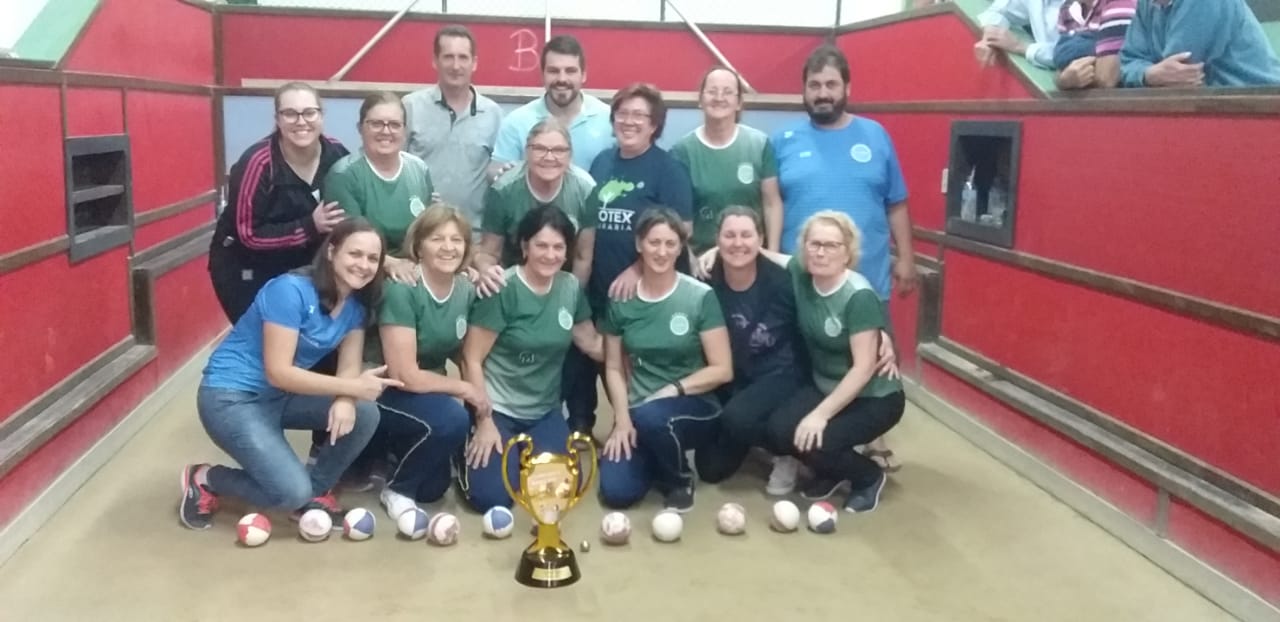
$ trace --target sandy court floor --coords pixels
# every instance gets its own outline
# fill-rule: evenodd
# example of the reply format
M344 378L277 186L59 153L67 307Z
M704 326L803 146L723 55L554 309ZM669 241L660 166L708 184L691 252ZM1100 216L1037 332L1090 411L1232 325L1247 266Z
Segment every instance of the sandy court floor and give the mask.
M754 463L725 485L701 487L679 543L661 544L650 537L649 521L660 506L656 493L630 512L634 536L626 547L606 547L597 538L602 509L589 497L565 521L565 539L575 546L586 538L593 546L578 558L584 577L577 585L557 590L534 590L513 582L518 553L529 544L528 517L518 509L516 535L501 541L482 539L479 515L462 509L451 491L439 508L459 514L463 537L448 549L400 539L372 493L343 495L345 506L374 509L380 522L374 539L357 543L334 537L323 543L303 543L284 514L273 514L273 540L259 549L244 549L235 544L235 523L244 508L225 503L213 530L197 533L181 528L176 517L179 469L185 462L223 459L204 434L194 413L194 383L169 404L0 569L0 621L100 620L454 620L466 617L523 620L756 620L773 622L817 617L892 622L927 621L1218 621L1232 618L1138 554L912 406L890 439L905 467L892 477L879 510L867 516L841 514L836 534L772 533L766 526L770 501L762 494L764 467ZM727 500L742 503L748 511L748 533L735 537L720 536L714 527L716 509ZM292 432L296 447L303 448L307 435Z

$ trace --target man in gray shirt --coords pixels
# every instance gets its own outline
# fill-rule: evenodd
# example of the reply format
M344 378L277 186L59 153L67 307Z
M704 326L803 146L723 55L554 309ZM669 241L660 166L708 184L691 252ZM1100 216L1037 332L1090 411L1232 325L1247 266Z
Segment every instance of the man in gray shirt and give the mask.
M409 134L407 150L427 162L433 185L443 200L460 208L468 218L478 239L484 196L492 176L491 159L502 116L500 105L476 92L471 79L476 67L475 40L468 28L450 24L435 34L433 66L437 71L437 85L411 93L403 98Z

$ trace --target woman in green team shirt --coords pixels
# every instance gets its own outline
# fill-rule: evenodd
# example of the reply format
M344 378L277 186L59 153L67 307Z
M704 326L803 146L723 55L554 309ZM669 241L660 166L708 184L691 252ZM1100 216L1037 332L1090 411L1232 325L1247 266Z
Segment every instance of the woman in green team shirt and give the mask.
M400 99L394 93L380 92L366 97L360 108L358 126L362 141L362 149L343 158L332 167L325 180L325 201L336 201L348 216L363 216L381 231L391 249L400 249L410 224L433 200L434 189L427 166L423 160L402 150L406 142L405 111ZM416 263L399 252L386 257L385 272L396 282L412 284L416 277Z
M466 449L466 468L460 474L462 488L471 506L482 512L499 505L509 507L512 502L502 483L501 454L508 439L518 433L530 434L538 451L563 451L570 431L560 408L562 364L571 343L596 360L602 359L601 340L592 323L582 287L575 276L561 270L575 244L575 229L566 215L555 206L543 206L526 213L517 230L523 260L505 271L506 286L497 294L475 302L463 348L464 376L471 384L484 387L492 405L491 412L476 412L475 430ZM518 482L518 461L511 460L509 473L512 483Z
M680 216L664 206L646 209L635 228L636 249L640 258L641 274L634 299L610 301L599 328L605 335L605 385L615 414L614 428L605 444L604 459L600 465L600 495L603 505L616 508L628 507L640 501L652 486L659 488L667 508L682 512L693 509L693 476L685 453L715 440L720 405L713 391L734 378L729 337L718 300L709 286L676 271L676 261L684 251L686 233Z
M492 295L505 286L505 269L519 262L521 253L517 238L517 229L523 218L530 210L543 205L555 205L567 215L577 231L577 240L570 266L573 273L583 282L589 273L594 245L597 213L586 205L595 183L588 172L572 164L572 149L569 131L552 116L533 126L527 137L523 161L499 177L486 193L482 222L482 234L473 264L479 275L477 287L481 296Z
M697 254L715 246L720 213L728 206L741 205L753 208L764 220L770 248L777 250L777 239L782 227L782 201L779 188L777 164L767 134L740 122L745 86L736 72L718 65L705 73L699 88L699 107L703 110L704 124L675 143L670 154L688 167L694 190L694 229L690 245Z
M775 261L785 261L795 288L798 324L811 361L812 384L801 389L772 416L768 424L768 441L775 454L796 456L813 470L815 476L801 492L809 500L826 499L847 484L852 489L843 506L850 512L869 512L876 508L887 477L877 462L851 449L881 437L902 419L906 399L897 373L877 374L880 341L887 324L880 300L865 278L853 270L859 260L860 234L847 214L822 210L808 219L802 228L799 244L802 253L796 257L767 253Z
M476 292L471 282L462 272L467 264L471 235L470 225L458 209L437 202L412 222L406 236L406 254L416 267L413 283L388 282L378 311L379 335L370 357L375 364L387 364L389 376L403 383L403 387L385 391L377 401L382 414L379 430L398 462L381 494L381 500L391 520L416 507L416 502L435 502L447 491L451 477L450 459L463 447L472 422L463 401L478 413L487 413L491 405L482 387L446 375L446 360L457 360L468 328L468 318Z

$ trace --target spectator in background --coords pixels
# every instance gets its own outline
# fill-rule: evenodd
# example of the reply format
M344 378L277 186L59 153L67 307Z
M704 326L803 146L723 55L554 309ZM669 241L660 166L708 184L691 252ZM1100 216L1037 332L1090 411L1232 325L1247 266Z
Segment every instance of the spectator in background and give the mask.
M1280 63L1256 17L1244 0L1216 0L1212 2L1190 2L1186 0L1139 0L1133 21L1129 28L1120 56L1122 81L1125 87L1242 87L1280 84Z
M408 134L407 151L425 162L441 199L445 202L459 207L470 223L479 224L484 198L492 173L489 169L502 115L500 105L475 91L472 79L476 66L474 35L464 26L452 25L439 29L434 38L432 66L437 70L437 85L411 93L403 98Z
M978 16L978 21L983 27L982 39L974 45L975 54L980 63L990 66L995 60L997 51L1023 55L1034 65L1044 68L1052 68L1054 49L1058 39L1058 17L1063 0L995 0L989 8ZM1033 41L1028 43L1014 33L1013 28L1030 28Z
M510 166L522 159L528 135L533 126L548 117L553 117L569 130L573 147L572 164L588 171L596 156L615 145L609 105L594 96L581 92L586 79L586 60L582 45L572 36L560 35L549 40L543 48L540 62L546 94L509 113L502 123L494 153L494 159Z
M1059 89L1112 88L1119 84L1120 70L1119 54L1138 0L1069 0L1064 3L1060 12L1058 29L1060 38L1054 49L1054 67L1059 71L1055 81Z

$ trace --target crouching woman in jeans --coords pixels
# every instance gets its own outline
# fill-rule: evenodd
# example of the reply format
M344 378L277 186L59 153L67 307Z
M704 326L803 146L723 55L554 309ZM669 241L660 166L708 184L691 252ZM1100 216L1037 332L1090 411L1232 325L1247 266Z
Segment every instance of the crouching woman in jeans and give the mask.
M729 338L720 306L711 287L675 270L676 260L682 255L688 235L681 218L669 208L656 207L646 210L634 230L642 273L633 299L610 302L600 327L605 339L606 389L615 414L614 428L606 443L600 467L600 495L603 505L619 508L636 504L654 486L664 495L664 507L684 513L693 507L693 474L684 452L708 445L716 438L720 405L713 391L734 378Z
M215 444L239 463L240 468L194 464L183 468L180 522L192 529L209 529L220 496L237 497L258 508L299 511L316 508L339 514L341 509L329 491L376 430L380 414L374 402L386 386L400 386L398 381L380 377L384 367L361 372L364 326L380 292L384 248L381 236L363 219L352 219L337 225L316 256L309 273L288 273L268 281L256 296L253 303L210 357L196 398L200 421ZM310 471L293 451L283 432L289 429L328 431L327 439ZM308 369L337 348L338 376L314 373Z

